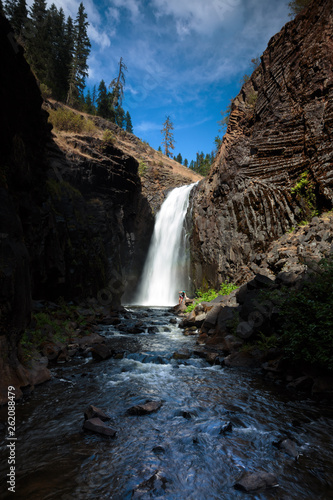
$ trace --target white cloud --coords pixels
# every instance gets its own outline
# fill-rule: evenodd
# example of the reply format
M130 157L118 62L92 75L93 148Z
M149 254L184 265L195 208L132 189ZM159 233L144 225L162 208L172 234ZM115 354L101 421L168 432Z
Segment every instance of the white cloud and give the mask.
M242 7L240 0L214 0L210 1L196 0L152 0L151 2L155 10L155 14L158 19L163 16L172 16L175 20L178 34L183 35L189 34L191 31L203 34L209 34L218 27L228 23L228 18L234 14L240 15L239 11Z
M106 33L102 31L98 31L98 30L95 26L91 24L88 28L88 34L89 38L101 47L101 49L105 49L111 45L111 43L109 37Z
M140 14L140 4L141 4L140 0L113 0L113 3L116 7L121 8L127 9L131 14L133 22L137 20Z
M136 131L140 133L145 132L160 130L161 130L161 124L148 121L143 121L137 125L136 126Z

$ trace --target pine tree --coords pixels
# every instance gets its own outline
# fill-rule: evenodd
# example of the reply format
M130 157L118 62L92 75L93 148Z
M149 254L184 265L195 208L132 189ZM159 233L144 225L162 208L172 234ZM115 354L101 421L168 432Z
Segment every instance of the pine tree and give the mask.
M124 109L120 106L119 105L116 109L115 118L115 122L119 127L124 128L125 124L125 113Z
M62 8L58 11L57 7L53 4L52 4L47 14L47 22L49 41L49 59L47 69L46 85L51 89L54 97L59 100L63 100L66 98L68 87L68 78L69 74L68 70L68 66L71 55L69 52L68 42L66 36L66 25L64 12Z
M70 70L69 81L69 88L67 96L67 104L72 105L78 104L83 95L83 91L85 87L85 79L88 75L88 68L87 61L90 51L91 44L87 34L87 28L89 24L87 21L87 15L85 12L83 4L80 3L74 26L75 26L74 39L74 52Z
M98 88L98 95L96 100L97 104L97 115L107 119L110 115L110 102L109 97L106 86L104 80L101 80L101 81Z
M14 17L14 13L17 6L17 0L6 0L3 10L7 18L11 23L13 18Z
M182 156L180 152L175 158L175 160L181 164L182 164Z
M170 119L170 116L166 116L166 119L163 125L161 132L163 136L163 139L162 144L164 147L164 154L169 157L172 156L171 150L173 150L175 146L174 145L174 139L172 131L174 130L173 124Z
M70 73L74 55L75 31L72 18L69 16L66 21L64 33L64 41L63 48L64 52L63 61L62 79L63 83L63 100L65 101L67 97L69 89L69 81Z
M184 163L183 163L185 167L188 167L188 161L186 157L184 160Z
M127 111L125 117L125 128L127 132L132 133L133 133L133 128L131 118L129 111Z
M85 112L89 114L95 114L95 109L92 102L91 94L89 89L88 89L85 100L84 109Z
M96 114L96 85L94 85L92 93L92 106L94 107L95 111Z
M24 32L27 21L28 13L27 9L26 0L7 0L4 10L6 15L12 26L15 34L19 40L23 43L24 37ZM3 10L1 3L0 10Z
M27 23L25 34L26 42L26 57L37 77L41 82L45 82L47 75L47 68L49 61L49 39L47 25L47 17L46 0L34 0L30 12L30 18Z
M2 0L0 0L0 13L4 14L4 9L3 5Z

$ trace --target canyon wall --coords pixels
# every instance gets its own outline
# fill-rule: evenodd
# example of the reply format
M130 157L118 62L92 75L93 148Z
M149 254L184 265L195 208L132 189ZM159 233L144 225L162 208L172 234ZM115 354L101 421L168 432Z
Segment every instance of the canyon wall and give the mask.
M258 270L269 244L302 220L310 218L315 212L331 208L333 200L333 146L332 142L333 124L333 38L333 0L317 0L273 37L261 58L261 63L233 101L227 130L217 158L207 179L201 182L195 192L193 206L193 229L192 240L193 276L197 287L204 285L217 286L226 279L242 282L252 277ZM296 189L302 174L306 177L306 190Z

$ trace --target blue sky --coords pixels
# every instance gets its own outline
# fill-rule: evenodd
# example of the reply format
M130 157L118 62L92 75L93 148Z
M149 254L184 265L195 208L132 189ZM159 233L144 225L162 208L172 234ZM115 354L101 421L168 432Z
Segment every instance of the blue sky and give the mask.
M83 0L90 24L88 32L92 47L89 59L89 77L86 85L91 88L103 79L108 85L117 74L119 60L122 56L127 67L124 108L130 112L135 134L157 149L162 140L161 129L166 115L170 115L174 126L175 154L180 153L189 160L194 159L198 151L211 152L214 148L214 140L219 128L217 121L221 119L220 111L225 110L231 100L240 90L240 80L245 73L251 74L251 58L260 56L267 46L269 40L289 19L288 0ZM63 8L66 16L70 15L75 18L80 0L56 0L48 2Z

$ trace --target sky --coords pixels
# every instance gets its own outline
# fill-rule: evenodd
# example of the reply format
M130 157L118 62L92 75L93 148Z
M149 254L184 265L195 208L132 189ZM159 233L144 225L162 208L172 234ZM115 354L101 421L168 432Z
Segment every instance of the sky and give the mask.
M214 148L214 139L219 133L220 112L225 110L233 97L237 95L241 87L240 81L244 74L251 74L251 59L260 56L266 48L271 37L289 20L288 0L82 0L89 20L88 34L92 46L88 61L89 75L86 81L87 87L91 89L103 79L107 85L117 76L120 56L127 65L124 108L130 112L135 134L156 149L161 145L162 137L161 130L167 115L174 125L175 155L179 153L190 162L198 152L210 153ZM75 20L80 0L49 0L48 5L54 4Z

